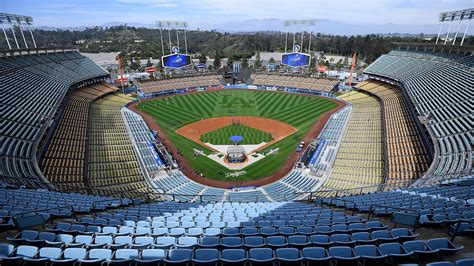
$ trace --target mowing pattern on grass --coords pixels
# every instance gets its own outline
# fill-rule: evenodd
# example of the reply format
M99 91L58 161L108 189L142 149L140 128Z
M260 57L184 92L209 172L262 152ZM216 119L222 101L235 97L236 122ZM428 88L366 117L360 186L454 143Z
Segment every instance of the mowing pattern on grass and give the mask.
M260 131L256 129L242 125L230 125L202 135L200 140L205 143L210 143L216 145L229 145L234 144L229 139L231 136L238 135L243 137L243 141L239 144L245 145L250 144L258 144L264 142L269 142L273 140L271 134L267 132Z
M176 133L177 129L192 122L213 117L228 116L258 116L273 119L290 125L297 129L296 133L264 149L263 152L267 152L271 149L279 148L279 153L268 156L260 161L245 168L247 174L238 178L243 181L259 179L272 174L284 163L299 143L306 135L320 115L336 107L336 103L324 98L308 97L299 95L262 91L225 90L169 97L141 103L136 107L154 117L168 138L184 156L193 169L209 178L226 181L228 179L222 174L231 171L210 159L202 156L194 158L193 149L201 150L210 155L212 151Z

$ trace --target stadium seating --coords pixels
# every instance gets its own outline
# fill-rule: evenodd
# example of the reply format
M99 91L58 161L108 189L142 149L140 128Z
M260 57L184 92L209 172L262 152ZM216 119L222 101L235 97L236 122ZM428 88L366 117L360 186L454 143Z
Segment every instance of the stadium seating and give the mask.
M418 235L413 235L408 239L401 239L396 233L395 229L385 229L385 225L377 220L366 220L359 216L353 216L340 211L297 202L261 203L214 203L203 205L192 203L160 202L140 205L115 210L115 214L103 213L96 216L87 216L69 225L78 229L75 233L53 229L62 226L58 224L41 232L30 230L21 231L15 236L6 239L12 244L0 243L0 260L7 263L66 264L77 262L84 264L111 264L128 265L135 263L139 265L187 265L191 263L198 265L214 265L219 262L238 266L243 263L281 265L293 265L303 262L311 264L330 263L334 265L374 262L378 265L385 263L396 263L411 259L414 254L423 252L414 247L410 242L416 241L434 256L445 256L461 251L464 246L456 245L444 238L429 238L417 241ZM359 238L361 231L345 230L343 234L340 228L349 228L353 224L362 224L366 228L362 231L375 241L367 242ZM102 220L109 223L116 219L110 217L115 217L121 222L118 226L92 225L95 221ZM43 241L38 238L42 233L52 239ZM306 234L302 234L304 228L309 229ZM113 227L117 231L107 231ZM383 226L380 229L371 225ZM273 236L267 233L273 230Z
M377 189L372 186L381 184L383 175L383 146L382 131L381 110L380 103L374 98L368 95L357 92L351 92L350 94L342 95L340 98L352 104L353 111L338 151L329 177L320 189L321 191L347 189L355 189L365 187L361 192L366 192ZM320 196L334 196L335 191L323 192L317 194Z
M469 122L472 102L469 97L474 93L472 85L474 81L472 73L473 55L468 55L441 53L435 53L419 51L393 51L388 54L382 55L364 71L373 77L394 80L400 83L402 92L407 93L419 116L423 119L427 120L426 125L431 132L435 149L434 161L426 174L414 184L418 185L439 183L445 180L457 178L472 174L472 146L470 142L472 136L470 132L472 127Z
M112 86L104 83L87 86L73 91L66 97L64 114L59 125L56 130L46 153L41 164L43 173L48 180L60 186L70 186L74 188L78 188L86 186L85 173L86 150L88 121L88 116L90 105L94 100L108 93L113 93L116 89Z
M127 199L119 199L100 196L93 196L71 193L62 193L40 189L36 190L20 188L21 189L10 189L0 188L0 203L1 207L0 214L0 228L9 228L15 225L13 218L20 217L33 218L34 215L41 215L45 223L50 217L71 217L75 212L80 213L89 213L95 210L104 210L109 207L115 207L126 206L132 202Z
M424 188L408 188L401 190L386 192L379 192L366 195L361 195L333 198L335 199L325 199L324 202L332 205L354 207L359 211L364 212L372 211L375 215L382 216L392 215L396 212L411 212L420 215L419 222L421 226L444 225L454 224L459 221L465 221L472 219L473 207L468 200L474 198L474 186L456 185L448 186L436 186Z
M201 87L216 86L221 84L219 75L205 75L203 76L198 76L177 78L146 82L137 82L137 86L139 87L140 91L146 94L160 93L161 92L180 89L193 88Z
M131 101L130 97L122 95L108 95L96 100L91 107L91 117L88 149L89 153L88 168L88 184L95 189L100 189L104 195L113 195L124 192L129 196L148 195L152 197L157 197L156 193L148 193L152 192L141 171L129 137L120 111L123 105Z
M148 175L149 176L163 169L164 165L160 158L155 159L154 154L152 153L150 145L155 141L155 138L150 131L150 130L141 116L137 114L125 107L122 107L121 112L123 117L132 142L137 149L138 157L143 165Z
M385 138L387 150L387 170L385 184L389 186L392 183L396 184L400 180L412 180L420 177L428 170L428 156L418 132L417 131L412 118L408 112L407 108L402 95L394 86L381 82L371 80L358 84L358 88L371 93L377 96L383 101L384 107Z
M0 174L5 176L16 177L22 177L21 181L26 183L30 180L37 180L40 175L36 163L36 147L54 115L59 104L70 87L77 83L91 79L101 79L108 74L104 70L76 51L67 51L54 53L36 53L14 57L0 58L0 81L6 93L2 95L2 111L1 116L2 122L2 152Z
M333 90L335 86L338 82L338 80L326 79L323 78L319 79L307 77L308 78L293 76L285 76L262 74L255 74L252 76L254 85L266 86L287 87L297 88L311 90L316 91L329 92Z
M327 122L316 140L310 145L309 152L300 160L307 163L314 175L321 177L330 172L331 168L339 147L339 144L345 131L345 127L350 117L352 110L352 106L348 106L333 114ZM320 146L320 154L315 154Z

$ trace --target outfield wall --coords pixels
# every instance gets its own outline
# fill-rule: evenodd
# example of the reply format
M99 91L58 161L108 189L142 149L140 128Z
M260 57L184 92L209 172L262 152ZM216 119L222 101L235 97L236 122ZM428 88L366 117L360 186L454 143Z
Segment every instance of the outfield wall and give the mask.
M329 92L325 92L314 90L304 89L292 87L263 86L261 85L244 85L228 85L224 86L220 85L212 85L205 87L196 87L176 89L167 90L151 93L146 94L139 90L138 88L137 92L139 97L147 99L154 98L171 95L176 95L190 93L208 91L213 91L227 89L237 89L260 90L273 91L291 93L318 96L324 97L341 101L336 96Z

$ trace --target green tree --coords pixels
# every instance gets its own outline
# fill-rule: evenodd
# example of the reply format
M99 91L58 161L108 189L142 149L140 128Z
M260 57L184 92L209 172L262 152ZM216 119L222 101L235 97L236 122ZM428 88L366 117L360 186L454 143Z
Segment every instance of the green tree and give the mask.
M147 62L146 67L151 67L153 65L150 59L148 59Z
M270 64L276 64L276 60L272 57L271 57L268 62Z
M234 62L232 58L230 58L232 57L228 58L227 65L228 68L233 68L233 64Z
M198 57L199 61L199 63L204 64L207 62L207 58L205 53L200 53L200 56Z
M255 59L255 63L254 65L256 69L260 69L262 66L262 62L261 58L260 53L261 52L257 51Z
M348 56L345 56L344 58L343 65L346 67L350 66L349 65L349 61Z
M249 66L248 58L247 57L243 57L242 61L241 62L241 67L244 68L248 68Z
M220 52L218 51L215 52L215 53L213 65L214 67L214 69L220 69L221 65L221 63L222 57Z

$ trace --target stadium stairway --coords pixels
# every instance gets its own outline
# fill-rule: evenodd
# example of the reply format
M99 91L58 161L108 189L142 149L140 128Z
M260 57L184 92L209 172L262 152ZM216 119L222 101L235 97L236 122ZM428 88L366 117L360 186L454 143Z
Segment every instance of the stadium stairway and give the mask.
M398 228L387 217L372 217L364 213L334 206L320 206L298 202L277 202L271 203L257 202L243 203L235 202L199 204L194 203L158 202L145 203L125 199L126 204L110 205L103 209L76 214L76 217L52 217L49 224L16 230L3 230L0 236L0 264L70 265L75 262L84 265L129 265L135 263L142 265L213 265L221 263L239 265L246 263L253 265L300 265L345 264L349 265L417 263L421 265L441 261L454 262L472 258L474 245L471 239L465 236L457 236L454 243L448 240L445 229L431 228L421 228L416 231L402 227ZM52 192L4 188L5 193L19 195L17 199L27 200L29 194L35 194L40 199L49 200ZM472 265L472 261L464 261L465 265ZM111 198L114 203L122 202Z

